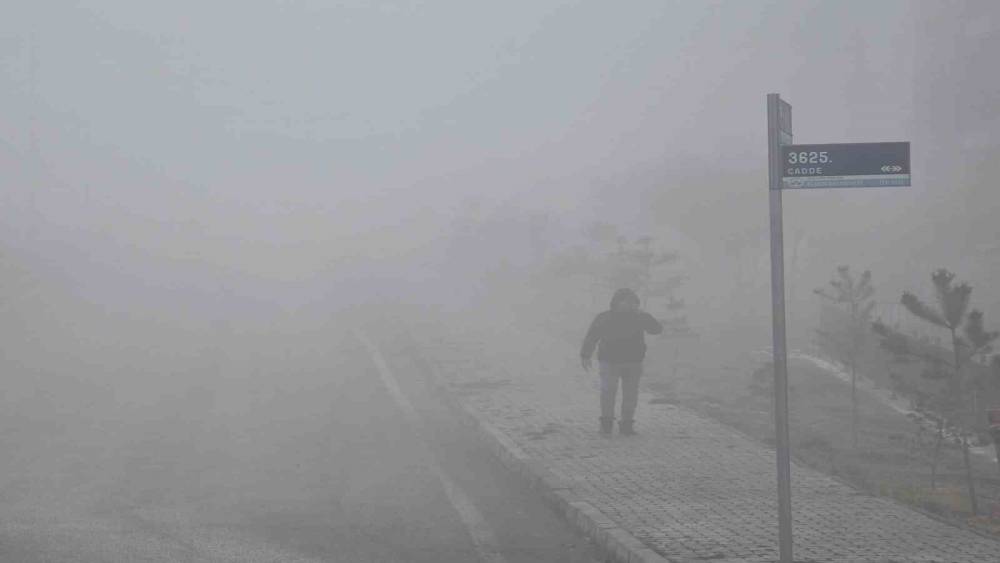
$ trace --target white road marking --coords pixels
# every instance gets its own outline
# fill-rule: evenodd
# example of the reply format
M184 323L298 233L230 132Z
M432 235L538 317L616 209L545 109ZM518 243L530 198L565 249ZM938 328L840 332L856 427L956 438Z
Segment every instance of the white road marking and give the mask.
M479 560L485 563L507 563L506 559L499 553L497 540L490 526L470 498L443 470L433 456L428 460L432 470L440 481L447 497L458 514L460 519L468 532L475 546ZM354 335L365 347L372 358L382 382L392 398L411 424L418 428L423 427L423 423L409 399L403 392L396 378L392 373L379 350L360 330L354 329Z

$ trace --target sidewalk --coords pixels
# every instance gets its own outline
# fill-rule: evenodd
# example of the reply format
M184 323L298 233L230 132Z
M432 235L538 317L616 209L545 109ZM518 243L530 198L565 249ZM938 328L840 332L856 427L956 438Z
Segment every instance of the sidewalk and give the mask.
M642 392L636 426L640 436L604 438L597 434L597 403L596 374L585 374L575 362L577 351L561 343L522 333L499 344L494 337L465 327L443 335L439 326L416 337L423 354L437 366L438 377L466 411L515 455L527 458L526 468L552 475L575 498L599 510L591 519L607 519L669 561L714 561L722 563L760 563L777 561L777 519L774 450L729 428L674 405L650 404L651 396ZM949 525L892 501L861 492L821 473L792 464L793 525L796 561L825 562L1000 562L1000 542Z

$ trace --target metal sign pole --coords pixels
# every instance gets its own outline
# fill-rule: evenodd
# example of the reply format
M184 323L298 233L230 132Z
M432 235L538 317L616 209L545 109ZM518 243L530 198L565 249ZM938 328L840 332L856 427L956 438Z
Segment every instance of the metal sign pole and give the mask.
M793 563L792 546L791 487L788 415L787 359L786 348L782 207L782 140L779 135L783 132L790 137L790 106L783 105L778 94L767 94L770 225L771 282L772 296L773 347L775 410L775 432L776 444L780 563ZM780 111L785 111L787 115L778 116ZM783 127L785 120L788 127Z

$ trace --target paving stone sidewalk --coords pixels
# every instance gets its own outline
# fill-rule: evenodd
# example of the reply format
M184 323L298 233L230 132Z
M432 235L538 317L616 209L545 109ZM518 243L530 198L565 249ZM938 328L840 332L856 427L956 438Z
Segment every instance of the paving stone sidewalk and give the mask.
M569 484L578 495L668 560L758 563L777 561L777 519L774 450L721 424L674 405L650 403L651 395L641 393L636 437L600 437L597 432L597 375L586 375L573 361L577 351L557 342L522 334L516 344L497 345L494 336L465 329L448 334L422 335L419 344L438 367L440 375L467 408L500 431L528 455ZM795 561L824 562L1000 562L1000 542L950 525L889 500L861 492L813 469L792 465Z

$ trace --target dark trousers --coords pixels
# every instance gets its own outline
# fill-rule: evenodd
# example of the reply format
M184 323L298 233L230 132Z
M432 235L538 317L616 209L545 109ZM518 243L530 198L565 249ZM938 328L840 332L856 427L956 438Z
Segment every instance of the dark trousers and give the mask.
M621 421L630 422L634 420L638 397L639 380L642 374L642 362L635 362L613 363L600 362L599 370L601 381L601 417L607 420L613 420L615 412L615 402L619 380L622 388Z

